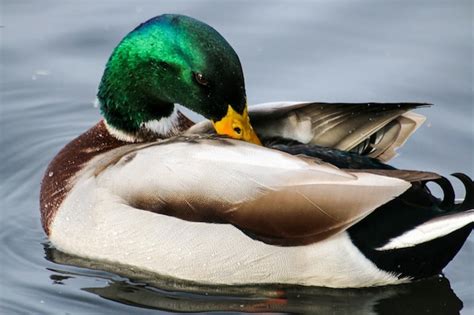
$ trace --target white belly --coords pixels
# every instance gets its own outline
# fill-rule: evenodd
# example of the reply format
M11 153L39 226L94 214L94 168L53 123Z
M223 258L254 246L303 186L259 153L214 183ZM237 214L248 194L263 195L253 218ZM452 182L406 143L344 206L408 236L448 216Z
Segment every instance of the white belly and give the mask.
M360 253L350 240L346 232L338 234L326 240L309 245L290 247L273 246L252 239L230 224L215 224L186 221L172 217L135 209L122 202L120 198L110 193L108 189L97 187L93 177L81 181L72 190L61 206L52 224L50 238L54 246L63 252L88 258L130 265L135 267L167 276L209 284L238 284L281 283L336 287L359 287L400 283L407 280L400 280L396 276L380 270Z

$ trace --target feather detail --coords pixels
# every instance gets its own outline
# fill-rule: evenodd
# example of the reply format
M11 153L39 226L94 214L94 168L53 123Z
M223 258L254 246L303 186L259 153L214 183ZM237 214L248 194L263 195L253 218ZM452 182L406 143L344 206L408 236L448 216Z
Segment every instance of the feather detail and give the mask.
M101 157L100 171L94 168L91 172L96 178L98 185L116 195L125 203L135 208L176 217L190 221L231 223L243 230L265 237L289 239L289 243L298 245L323 239L342 231L359 221L378 207L404 192L411 184L399 179L360 172L356 173L346 172L326 163L308 158L303 159L278 151L226 138L207 136L185 136L146 145L128 145ZM128 158L133 153L133 159Z
M375 250L382 251L391 250L411 247L428 242L434 239L442 237L467 225L474 223L474 210L470 210L464 212L441 216L430 220L412 229L401 235L390 240L384 245Z
M424 121L424 116L407 112L413 109L430 105L425 103L348 103L284 102L261 104L249 107L249 113L255 130L261 138L280 137L295 140L305 144L311 144L348 151L352 151L384 161L388 161L396 155L395 149L403 145L408 138Z
M430 172L410 170L388 169L353 169L347 170L355 173L360 172L364 172L378 175L391 177L401 179L410 182L423 182L435 180L440 179L442 176L436 173Z

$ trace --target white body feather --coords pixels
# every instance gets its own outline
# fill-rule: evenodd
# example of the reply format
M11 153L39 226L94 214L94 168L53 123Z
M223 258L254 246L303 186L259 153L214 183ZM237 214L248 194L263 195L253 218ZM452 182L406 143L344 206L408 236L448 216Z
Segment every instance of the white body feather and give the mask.
M135 194L146 194L156 197L157 202L171 198L191 198L189 192L218 201L237 203L256 198L263 188L273 190L285 186L314 185L314 190L334 189L335 197L327 196L337 202L348 197L364 209L354 222L361 219L379 205L405 191L410 185L402 180L360 173L356 176L325 164L316 164L276 151L240 142L238 147L207 141L192 144L180 142L141 148L129 162L126 155L97 174L97 167L114 152L97 156L75 177L72 189L60 207L51 226L50 240L59 250L84 257L120 263L168 276L205 283L222 284L266 283L286 283L338 287L358 287L398 283L406 281L379 269L361 254L344 231L319 242L302 246L274 246L252 239L231 224L216 224L201 222L192 222L135 208L128 203ZM378 188L366 196L357 191L373 187ZM349 188L344 194L337 187Z
M387 244L377 249L381 251L386 250L390 250L411 247L442 237L463 227L473 222L474 222L474 210L470 210L468 211L444 216L430 220L422 224L411 230L410 230L399 236L390 240Z

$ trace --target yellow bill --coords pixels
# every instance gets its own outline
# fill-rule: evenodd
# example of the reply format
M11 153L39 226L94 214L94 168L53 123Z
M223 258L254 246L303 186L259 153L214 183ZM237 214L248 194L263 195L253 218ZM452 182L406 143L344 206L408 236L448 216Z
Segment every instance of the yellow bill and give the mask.
M237 113L229 104L227 114L221 120L217 121L212 121L214 127L217 133L222 135L226 135L232 138L242 140L256 144L261 145L260 141L253 129L250 123L247 107L246 106L242 114Z

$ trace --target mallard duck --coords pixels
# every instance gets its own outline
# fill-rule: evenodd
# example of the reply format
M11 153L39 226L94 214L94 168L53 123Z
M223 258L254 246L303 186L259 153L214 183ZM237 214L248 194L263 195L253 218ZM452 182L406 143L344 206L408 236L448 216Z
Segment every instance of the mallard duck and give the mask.
M428 104L407 103L385 104L333 104L309 102L271 103L247 107L243 72L238 56L227 41L213 28L192 18L180 15L160 15L138 26L118 44L107 63L97 94L104 119L64 147L48 166L42 183L40 200L42 224L53 246L63 252L87 258L116 263L174 278L208 284L250 284L273 283L336 287L362 287L402 283L438 274L456 254L472 230L474 217L473 181L465 174L456 174L467 189L464 202L455 203L451 184L442 176L430 172L398 170L385 163L425 119L411 110ZM443 200L435 198L425 185L427 181L437 181L446 193ZM207 120L195 124L183 113L182 106L201 115Z

